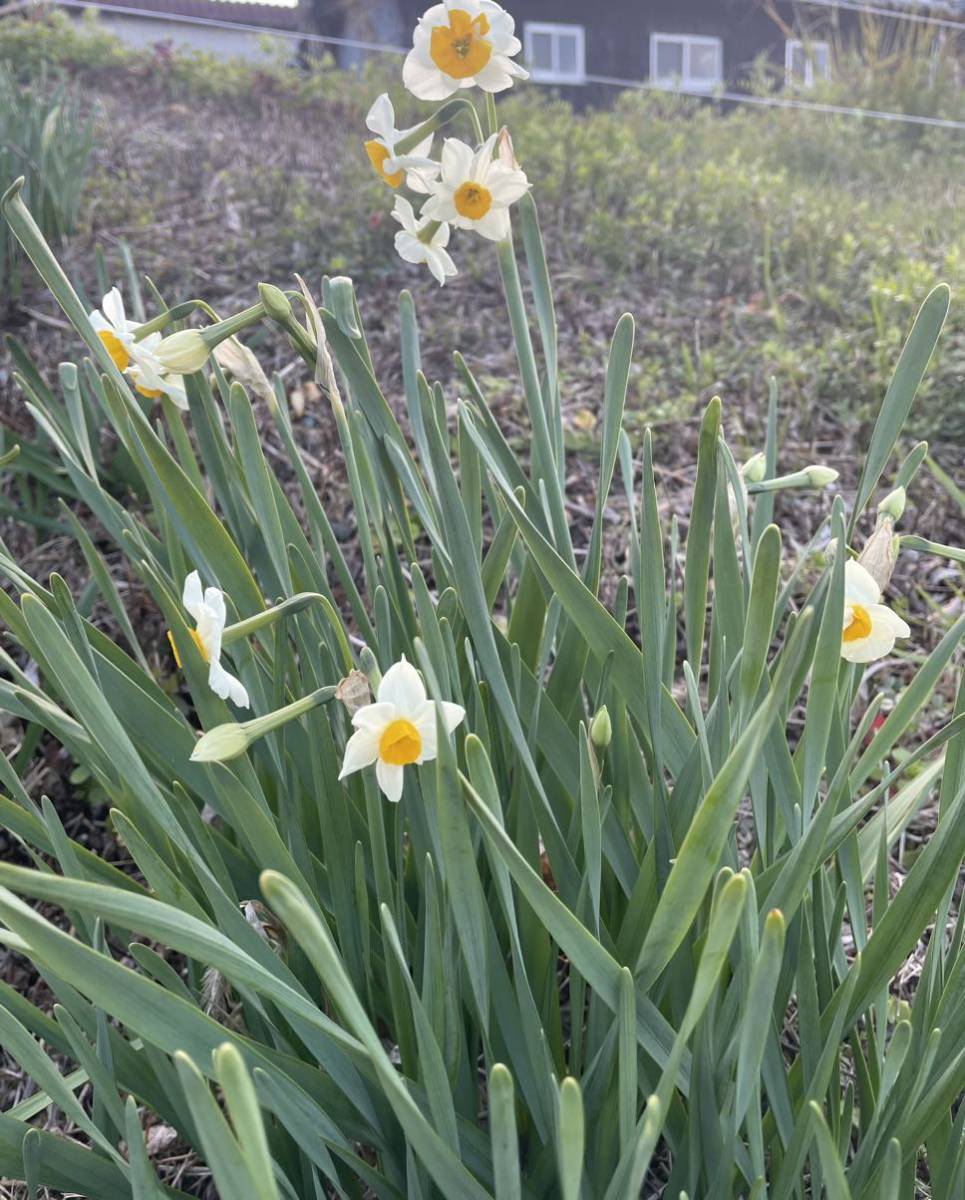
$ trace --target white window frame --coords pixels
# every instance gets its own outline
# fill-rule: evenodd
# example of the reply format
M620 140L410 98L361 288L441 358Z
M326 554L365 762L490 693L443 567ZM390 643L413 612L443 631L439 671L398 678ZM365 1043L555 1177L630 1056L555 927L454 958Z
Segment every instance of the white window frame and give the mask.
M823 49L826 55L827 69L826 73L820 73L820 78L829 79L831 74L831 47L829 41L804 40L799 38L790 38L785 40L785 84L812 88L816 82L814 50ZM793 56L796 50L801 50L804 56L804 76L803 80L794 76Z
M700 35L671 33L651 33L650 38L650 82L658 86L669 88L681 88L693 91L712 91L723 84L723 44L721 38ZM712 46L716 51L717 78L710 80L692 77L690 73L690 48ZM657 72L658 48L661 44L680 44L683 48L683 71L680 77L660 77Z
M523 26L524 58L532 79L539 82L580 85L585 84L585 29L584 25L552 22L525 21ZM552 54L554 66L549 69L536 67L532 62L532 39L534 34L550 35L552 39ZM576 73L563 72L559 68L558 37L562 36L576 38Z

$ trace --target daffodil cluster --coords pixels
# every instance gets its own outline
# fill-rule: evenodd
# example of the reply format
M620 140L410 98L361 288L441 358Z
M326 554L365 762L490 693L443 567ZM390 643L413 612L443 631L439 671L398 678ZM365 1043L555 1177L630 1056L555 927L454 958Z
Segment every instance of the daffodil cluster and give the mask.
M429 8L415 26L412 48L403 67L403 84L419 100L447 102L419 126L398 130L393 106L387 94L378 97L365 120L373 137L365 142L365 151L374 169L391 189L407 189L421 206L417 213L412 200L400 193L391 212L402 228L395 235L395 249L406 262L424 263L441 285L457 271L448 250L451 228L471 230L492 241L502 241L510 235L510 208L529 188L527 177L516 162L508 135L495 127L494 108L489 103L490 133L484 140L478 114L470 101L453 106L452 97L475 86L490 95L505 90L528 73L513 60L521 49L512 17L492 0L446 0ZM477 137L472 144L452 136L443 138L439 159L431 157L436 130L462 112L470 114Z

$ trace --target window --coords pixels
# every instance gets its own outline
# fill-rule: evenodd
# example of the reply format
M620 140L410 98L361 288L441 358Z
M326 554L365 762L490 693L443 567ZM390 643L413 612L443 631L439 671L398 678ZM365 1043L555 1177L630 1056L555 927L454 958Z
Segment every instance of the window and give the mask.
M653 83L672 88L678 87L690 90L711 90L723 81L723 48L720 38L691 35L665 34L652 34L650 40L650 78Z
M534 81L581 84L585 81L585 48L584 27L580 25L533 22L524 22L524 50L526 62Z
M830 79L830 45L826 42L812 41L804 42L798 39L787 39L785 50L785 79L787 83L812 88L816 79Z

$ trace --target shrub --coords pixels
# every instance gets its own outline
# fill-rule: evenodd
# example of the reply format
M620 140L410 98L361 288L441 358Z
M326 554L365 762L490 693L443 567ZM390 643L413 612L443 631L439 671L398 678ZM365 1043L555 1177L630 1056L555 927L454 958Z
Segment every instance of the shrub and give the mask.
M921 1155L936 1198L960 1195L965 955L952 901L965 847L965 695L946 692L965 619L949 620L932 648L879 598L905 538L919 554L962 561L941 539L896 532L925 447L893 465L903 427L949 308L943 285L925 299L878 412L852 504L836 495L807 546L787 545L773 519L775 493L831 485L835 471L784 460L772 391L765 448L740 468L722 437L719 399L704 411L690 512L662 515L648 432L636 458L623 423L635 328L628 314L615 325L604 381L598 488L588 540L578 539L568 511L554 303L534 201L526 193L513 208L532 303L526 304L512 233L494 242L532 435L524 458L509 445L470 364L459 358L460 400L424 376L414 301L404 292L398 312L408 439L376 378L351 281L325 279L320 299L262 284L255 304L225 320L179 328L201 304L190 300L131 325L110 301L94 325L13 187L2 210L89 351L77 383L134 462L151 506L133 511L101 486L78 403L22 384L73 485L170 628L174 659L145 653L93 545L86 546L97 587L120 622L126 648L85 617L59 574L42 584L0 548L0 566L20 600L0 594L16 653L4 653L3 708L53 739L98 786L135 869L126 873L71 839L48 800L37 804L4 758L0 817L34 865L0 864L0 939L33 962L56 999L53 1016L0 986L0 1032L42 1093L0 1117L2 1174L107 1200L165 1195L144 1147L144 1122L167 1121L205 1158L222 1197L392 1196L470 1198L686 1196L911 1197ZM237 335L269 321L314 370L338 429L361 559L353 570L301 458L281 379L268 385ZM419 220L402 205L399 249L447 274L450 169L410 179L433 193ZM617 476L631 514L626 575L603 606L605 508ZM481 122L461 98L412 134L382 133L388 175L425 169L406 155L442 122ZM485 154L468 169L470 222L487 181L504 196L519 184L510 144L500 139L495 179ZM893 896L890 852L927 806L935 827ZM248 390L268 403L285 462L264 453ZM46 1103L61 1108L88 1146L29 1125ZM918 987L896 987L921 943ZM860 533L887 476L869 538ZM59 907L57 922L22 898Z

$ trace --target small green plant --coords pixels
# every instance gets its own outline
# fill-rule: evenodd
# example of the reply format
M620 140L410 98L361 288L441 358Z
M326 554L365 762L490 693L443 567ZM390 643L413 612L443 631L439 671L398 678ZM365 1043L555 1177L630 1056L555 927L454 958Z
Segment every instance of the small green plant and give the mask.
M956 1200L965 1185L965 948L956 890L965 847L965 690L948 692L965 621L949 617L930 651L900 596L885 596L902 544L954 563L962 551L902 526L925 444L901 457L899 439L950 307L945 285L926 296L878 409L853 497L832 496L807 544L788 543L774 519L776 494L831 488L835 470L785 460L772 388L764 447L740 467L723 437L718 398L703 413L690 511L662 517L649 429L635 449L623 425L636 330L629 314L617 321L600 390L602 431L593 522L584 540L569 519L559 343L551 282L533 196L491 92L518 75L512 18L487 0L427 12L404 70L408 87L435 106L415 127L399 130L383 96L370 110L368 159L395 196L396 250L446 283L476 236L493 249L531 430L526 456L509 445L471 363L458 356L459 395L426 377L414 299L402 293L398 326L408 438L376 377L353 284L343 276L287 291L263 282L251 306L224 319L191 299L134 322L110 293L94 314L78 298L14 185L0 203L4 215L86 347L90 398L134 464L151 504L133 511L102 486L83 410L25 380L31 411L48 432L68 479L164 617L173 653L160 667L125 626L130 654L85 617L60 574L37 581L0 546L0 613L19 655L1 649L0 706L27 731L45 730L103 797L137 872L125 873L70 838L49 801L37 802L1 755L0 819L35 865L0 864L0 943L33 962L57 1001L49 1014L0 984L0 1037L38 1091L0 1116L0 1173L103 1200L170 1197L145 1148L144 1123L161 1118L204 1158L222 1198L307 1200L324 1195L455 1200L633 1200L638 1196L859 1200L912 1200L922 1160L933 1200ZM281 379L272 381L270 413L285 462L266 454L242 378L254 369L238 335L260 324L276 330L313 371L339 435L361 559L353 571L300 455ZM603 552L606 505L615 488L627 501L627 575L610 582ZM890 854L926 806L936 813L931 834L893 895ZM44 1132L33 1119L55 1105L87 1143ZM894 987L924 939L916 989ZM113 613L125 612L110 573L96 584ZM27 899L60 906L68 928L34 909ZM487 91L482 110L463 88Z
M20 176L24 178L24 194L45 237L58 243L73 231L76 224L93 143L93 118L82 114L78 102L64 83L52 85L45 76L24 87L12 70L0 64L0 179L8 182ZM20 247L4 224L0 231L0 305L5 307L21 292Z

